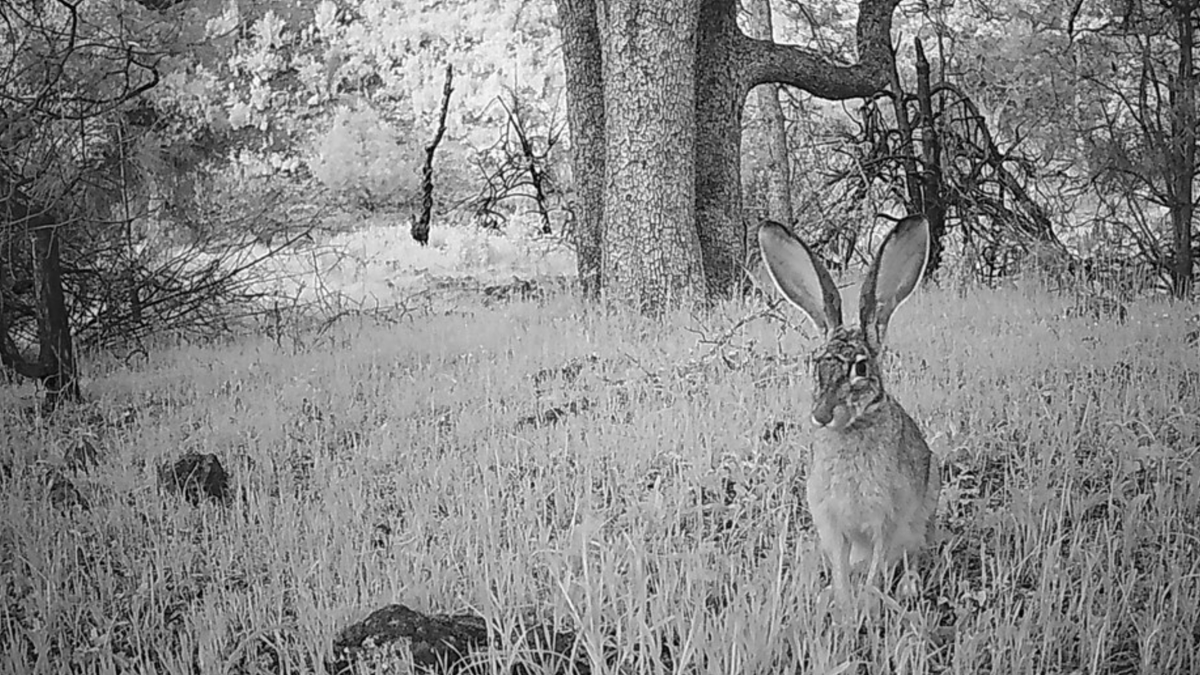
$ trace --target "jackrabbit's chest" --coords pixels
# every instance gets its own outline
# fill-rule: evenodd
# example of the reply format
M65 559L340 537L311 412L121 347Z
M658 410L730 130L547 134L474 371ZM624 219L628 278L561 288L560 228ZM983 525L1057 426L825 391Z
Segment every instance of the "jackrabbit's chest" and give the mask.
M859 447L839 447L833 444L814 449L807 482L807 498L810 509L817 518L854 523L891 519L899 495L906 491L905 480L894 455L884 452L865 452Z

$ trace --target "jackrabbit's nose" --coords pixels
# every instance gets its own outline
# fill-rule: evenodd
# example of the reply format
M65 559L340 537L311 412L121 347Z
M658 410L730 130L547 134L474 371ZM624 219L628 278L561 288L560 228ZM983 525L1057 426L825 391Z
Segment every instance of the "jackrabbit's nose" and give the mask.
M811 417L812 423L817 427L825 427L833 420L833 407L820 407L813 410Z

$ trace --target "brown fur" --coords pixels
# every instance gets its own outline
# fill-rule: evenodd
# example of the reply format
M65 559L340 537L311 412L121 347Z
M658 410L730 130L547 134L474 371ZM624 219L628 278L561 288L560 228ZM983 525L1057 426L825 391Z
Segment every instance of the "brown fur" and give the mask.
M897 563L920 551L931 539L940 488L939 468L918 426L896 400L886 392L878 360L890 315L909 296L921 276L928 248L928 224L920 217L905 219L888 235L862 287L862 325L851 329L842 325L840 298L829 274L804 243L779 226L765 223L758 237L769 272L784 295L826 331L826 342L813 356L813 426L811 463L807 485L807 500L824 552L830 562L834 591L842 601L848 601L850 569L867 562L867 584L874 584Z

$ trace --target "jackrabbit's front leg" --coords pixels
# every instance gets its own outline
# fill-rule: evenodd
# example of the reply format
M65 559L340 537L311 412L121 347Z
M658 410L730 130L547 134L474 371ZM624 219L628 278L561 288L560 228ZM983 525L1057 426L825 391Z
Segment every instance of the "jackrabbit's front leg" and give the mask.
M914 564L910 564L909 556L908 552L904 552L902 561L904 569L904 573L900 580L899 593L902 598L909 599L916 598L920 592L920 579Z
M866 581L864 587L868 589L876 587L881 572L885 572L887 547L884 531L883 527L872 528L872 551L867 574Z
M845 609L851 607L850 578L849 580L850 567L851 541L839 533L821 537L831 569L831 582L837 602Z

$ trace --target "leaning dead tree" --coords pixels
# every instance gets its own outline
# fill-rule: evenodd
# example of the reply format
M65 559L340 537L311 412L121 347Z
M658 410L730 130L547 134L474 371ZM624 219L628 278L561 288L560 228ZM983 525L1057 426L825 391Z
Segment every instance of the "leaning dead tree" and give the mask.
M450 99L453 89L453 66L448 64L446 68L443 95L438 124L434 137L425 150L426 155L423 167L422 194L422 212L412 225L411 232L413 239L423 246L428 243L430 225L433 206L433 163L436 150L444 135L446 128L446 120Z

